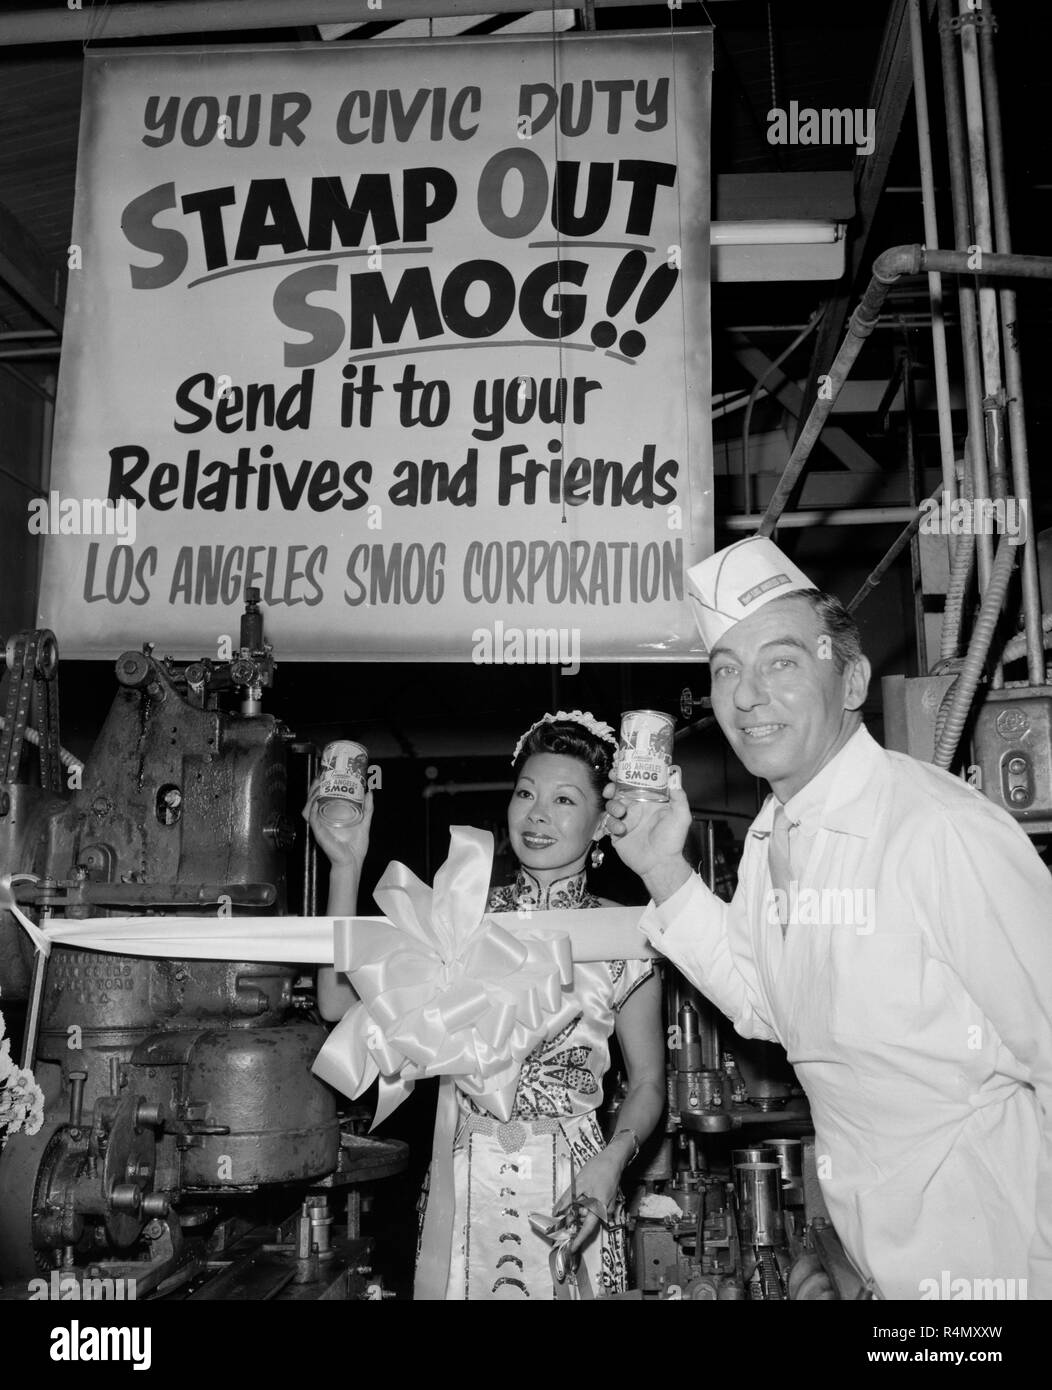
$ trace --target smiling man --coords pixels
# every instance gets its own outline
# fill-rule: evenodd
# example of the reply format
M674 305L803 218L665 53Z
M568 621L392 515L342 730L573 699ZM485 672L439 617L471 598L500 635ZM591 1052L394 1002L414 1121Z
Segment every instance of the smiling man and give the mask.
M888 1299L920 1299L947 1282L978 1291L1012 1279L1031 1298L1052 1298L1052 878L1014 820L963 782L926 764L879 747L860 717L870 674L853 621L838 601L822 593L768 540L754 536L715 555L690 571L698 624L711 657L713 713L746 769L768 781L772 791L747 835L736 894L729 904L712 895L682 857L691 812L683 791L673 790L669 804L608 801L611 836L623 861L643 878L653 899L641 923L647 935L732 1021L740 1035L781 1042L808 1096L815 1125L818 1173L833 1222L858 1271ZM847 896L868 905L860 921L834 909ZM804 891L820 909L805 916L790 909Z

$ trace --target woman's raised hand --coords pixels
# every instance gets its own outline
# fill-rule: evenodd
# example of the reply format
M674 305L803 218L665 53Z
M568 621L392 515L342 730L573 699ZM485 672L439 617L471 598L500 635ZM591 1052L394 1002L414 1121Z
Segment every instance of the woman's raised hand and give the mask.
M320 776L311 783L306 804L302 813L317 843L335 868L354 867L360 872L368 849L370 828L374 805L372 789L367 790L364 802L364 813L362 819L351 825L334 825L321 814L319 803L319 791L321 780Z

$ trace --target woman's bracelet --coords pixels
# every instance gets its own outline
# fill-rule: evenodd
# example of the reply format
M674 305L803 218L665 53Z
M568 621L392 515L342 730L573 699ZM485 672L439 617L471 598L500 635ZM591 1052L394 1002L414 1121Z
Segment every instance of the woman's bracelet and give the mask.
M638 1136L635 1130L629 1127L623 1127L614 1132L607 1144L607 1148L621 1135L627 1135L631 1137L633 1144L633 1150L631 1155L625 1165L626 1167L633 1162L638 1157L640 1150L640 1146Z

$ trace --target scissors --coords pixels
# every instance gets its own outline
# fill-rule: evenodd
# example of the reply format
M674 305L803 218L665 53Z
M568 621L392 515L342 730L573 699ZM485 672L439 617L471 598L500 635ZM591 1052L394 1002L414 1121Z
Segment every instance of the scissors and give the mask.
M571 1248L579 1229L579 1214L577 1206L576 1178L572 1152L570 1158L570 1205L566 1214L565 1229L568 1233L568 1239L554 1251L554 1277L559 1284L563 1283L569 1278L574 1281L578 1255Z

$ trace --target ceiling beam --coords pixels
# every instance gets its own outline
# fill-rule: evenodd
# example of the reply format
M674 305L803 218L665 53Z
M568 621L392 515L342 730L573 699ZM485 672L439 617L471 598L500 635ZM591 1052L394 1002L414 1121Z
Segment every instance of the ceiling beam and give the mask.
M806 511L829 508L858 510L867 508L911 505L907 479L904 473L883 473L878 477L871 474L863 475L840 470L836 472L809 472L803 477L799 508ZM723 525L723 517L744 511L741 473L717 474L714 483L717 502L717 525ZM781 477L781 470L775 472L764 470L753 474L753 503L756 508L765 508ZM924 469L919 481L925 495L936 487L941 476L940 469ZM754 511L752 530L756 528L758 516Z
M785 513L779 519L778 528L797 527L813 531L823 527L836 526L893 524L899 526L914 520L917 514L917 507L903 505L892 507L848 509L797 510ZM732 532L755 532L757 519L756 515L732 514L721 518L719 524L721 529Z
M794 382L778 369L773 367L773 361L763 351L751 344L743 334L731 334L730 338L735 357L757 381L765 379L767 392L772 395L799 421L804 415L804 394ZM879 464L843 430L837 427L827 427L822 433L820 442L846 467L855 472L881 472Z
M10 212L0 203L0 283L48 327L61 334L63 322L63 310L55 303L57 274L35 241Z
M797 438L817 395L818 376L828 371L842 339L850 307L857 296L856 286L863 269L868 280L870 262L883 247L871 246L872 227L913 86L909 12L909 0L892 0L866 106L876 112L875 148L869 156L856 156L854 167L855 201L858 222L848 230L851 237L847 270L827 301L824 315L815 340L808 383L804 395L804 410L799 413ZM935 7L935 0L924 0L923 8L929 20Z
M552 10L551 0L383 0L370 6L367 0L267 0L158 0L154 3L132 3L102 6L86 4L82 10L71 10L56 4L47 10L15 12L0 16L0 46L57 42L89 42L100 44L109 40L179 33L229 32L338 23L394 22L408 19L462 17ZM642 5L668 8L667 0L595 0L596 8L608 9Z

